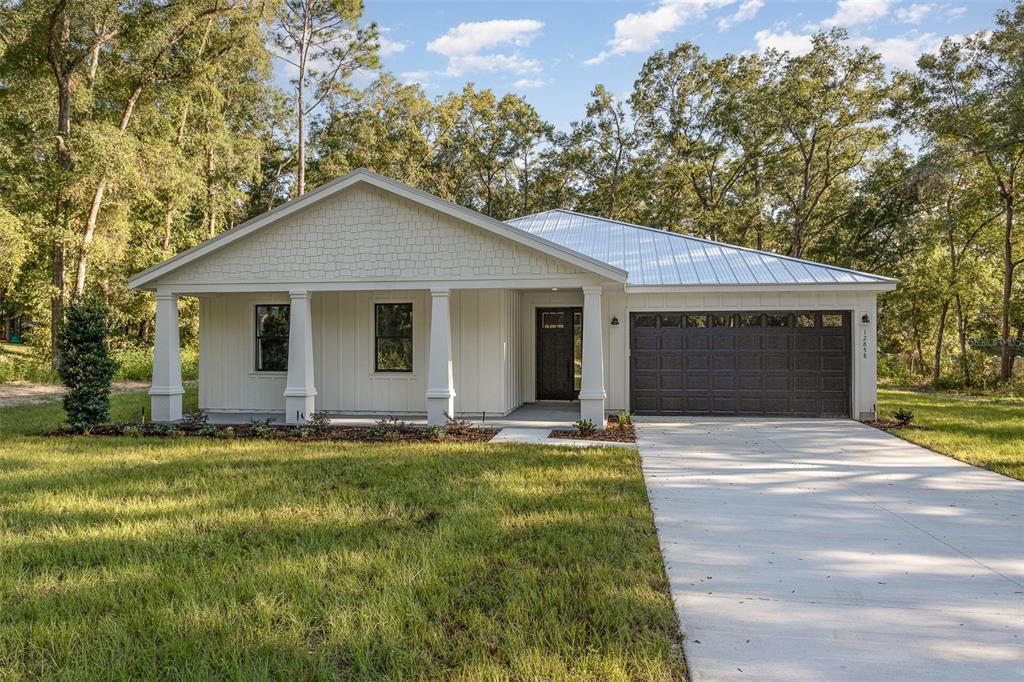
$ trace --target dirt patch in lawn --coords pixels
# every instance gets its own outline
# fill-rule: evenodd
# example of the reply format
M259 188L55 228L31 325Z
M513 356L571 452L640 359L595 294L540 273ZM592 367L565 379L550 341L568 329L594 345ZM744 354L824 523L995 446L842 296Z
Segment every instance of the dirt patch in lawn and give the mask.
M863 422L870 426L887 432L893 429L910 430L926 430L925 427L912 424L902 424L894 420L885 418L880 418L873 421Z
M66 390L61 384L44 384L20 381L0 383L0 408L22 404L39 403L62 398ZM149 383L138 381L122 381L112 383L112 392L128 392L149 389Z

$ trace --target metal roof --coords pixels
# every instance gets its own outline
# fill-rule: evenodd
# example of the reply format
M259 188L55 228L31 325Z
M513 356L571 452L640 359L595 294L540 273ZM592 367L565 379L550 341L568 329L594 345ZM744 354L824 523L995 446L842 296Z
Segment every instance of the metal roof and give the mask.
M663 230L636 225L560 209L555 209L506 221L510 225L628 272L628 284L635 286L838 284L894 284L894 279L721 243Z

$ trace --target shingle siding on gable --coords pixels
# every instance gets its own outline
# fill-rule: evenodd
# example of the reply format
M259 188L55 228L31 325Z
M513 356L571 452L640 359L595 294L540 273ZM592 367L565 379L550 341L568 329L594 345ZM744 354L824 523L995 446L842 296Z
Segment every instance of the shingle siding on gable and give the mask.
M166 276L162 281L169 284L316 281L346 281L363 279L424 280L441 278L490 279L583 272L573 266L401 198L371 187L355 186L320 204L314 205Z

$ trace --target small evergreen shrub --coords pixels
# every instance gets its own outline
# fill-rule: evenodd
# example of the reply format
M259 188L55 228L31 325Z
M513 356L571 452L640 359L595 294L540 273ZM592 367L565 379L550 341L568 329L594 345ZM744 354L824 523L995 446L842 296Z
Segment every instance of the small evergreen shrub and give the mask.
M386 440L398 440L407 431L411 428L409 423L401 419L391 416L378 420L374 426L368 429L367 434L370 438Z
M253 418L249 424L249 431L250 435L256 438L271 438L276 435L277 429L273 422L273 418L269 418L261 420Z
M444 439L446 434L446 428L438 425L436 425L426 427L423 431L423 434L426 439L432 441L440 441Z
M618 413L618 418L617 422L620 429L623 429L628 426L632 426L633 422L632 421L631 413L627 411L623 410Z
M63 360L60 370L61 381L68 390L62 402L72 431L87 433L108 419L111 381L117 365L109 354L107 345L108 327L108 312L106 307L99 299L91 298L68 306L59 339L63 352Z
M202 411L195 411L184 415L181 422L181 429L187 433L199 433L202 429L208 425L208 415Z
M899 427L908 427L914 419L914 415L912 411L901 407L893 412L893 416Z
M306 422L306 426L318 435L323 435L330 428L330 417L326 411L321 410L312 412Z

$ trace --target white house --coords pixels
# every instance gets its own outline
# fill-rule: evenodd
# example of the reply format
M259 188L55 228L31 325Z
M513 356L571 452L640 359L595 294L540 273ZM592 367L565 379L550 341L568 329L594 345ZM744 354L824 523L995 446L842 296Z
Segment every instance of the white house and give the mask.
M219 413L283 415L288 423L303 422L315 409L337 414L426 415L429 423L442 423L445 414L505 416L523 404L541 400L579 400L581 416L601 424L606 413L625 409L642 414L825 416L873 417L876 398L876 294L896 288L892 279L561 210L501 222L364 170L357 170L132 277L130 288L156 292L157 307L152 398L152 419L169 422L182 417L177 300L182 296L197 297L200 311L200 408Z

